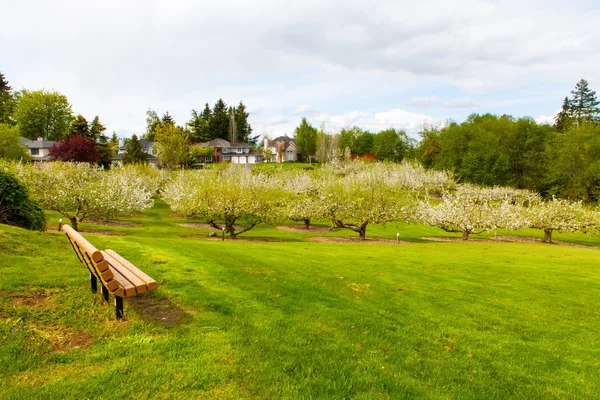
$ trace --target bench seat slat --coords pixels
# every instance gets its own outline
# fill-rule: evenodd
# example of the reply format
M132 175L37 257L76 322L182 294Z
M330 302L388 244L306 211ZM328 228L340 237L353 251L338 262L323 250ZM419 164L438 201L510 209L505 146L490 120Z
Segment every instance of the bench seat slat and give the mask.
M117 253L112 250L106 250L105 253L109 255L119 262L122 265L146 284L148 291L154 290L158 287L158 283L136 267Z
M143 281L130 271L118 261L111 256L105 252L102 252L105 260L115 269L119 272L121 276L128 280L135 288L138 295L147 291L147 287L145 282Z
M124 296L118 296L121 297L126 297L135 296L136 294L136 290L135 286L119 273L119 270L114 268L111 266L110 268L114 275L114 280L117 281L120 286L124 291Z

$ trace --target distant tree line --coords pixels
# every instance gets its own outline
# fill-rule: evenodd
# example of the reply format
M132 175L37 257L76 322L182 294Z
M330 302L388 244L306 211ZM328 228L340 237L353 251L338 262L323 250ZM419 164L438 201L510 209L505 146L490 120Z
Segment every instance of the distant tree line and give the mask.
M572 97L565 98L562 110L557 114L554 125L536 123L533 119L526 117L517 119L507 115L498 116L489 114L480 115L474 114L461 123L453 122L441 127L427 127L421 133L421 140L415 150L415 156L425 167L454 172L460 181L490 186L500 185L533 190L547 197L555 196L597 203L600 199L600 111L596 93L589 88L588 82L580 80L572 92Z

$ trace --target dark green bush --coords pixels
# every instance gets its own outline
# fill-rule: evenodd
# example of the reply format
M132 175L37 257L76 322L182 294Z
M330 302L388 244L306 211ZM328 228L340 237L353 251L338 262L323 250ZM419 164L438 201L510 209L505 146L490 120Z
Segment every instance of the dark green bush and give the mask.
M16 226L32 230L45 230L46 224L45 216L42 209L36 201L30 198L27 188L11 174L4 171L0 171L0 223L10 225Z

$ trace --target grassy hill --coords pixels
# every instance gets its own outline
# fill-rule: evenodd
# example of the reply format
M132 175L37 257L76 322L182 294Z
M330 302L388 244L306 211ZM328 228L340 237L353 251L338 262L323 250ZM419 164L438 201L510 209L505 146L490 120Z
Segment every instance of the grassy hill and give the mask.
M429 227L404 225L369 228L368 237L394 238L397 232L410 243L316 243L305 239L311 236L354 236L353 232L297 233L261 226L245 235L253 241L208 240L208 230L180 226L188 221L173 217L162 201L142 217L128 219L125 227L82 223L85 236L99 248L113 248L161 283L160 289L125 302L126 322L115 321L112 309L89 291L87 271L79 264L64 235L54 231L35 233L0 224L0 398L114 398L119 396L173 398L360 398L595 398L600 391L600 310L600 272L597 249L531 243L485 242L428 242L421 237L456 236ZM556 239L597 246L599 239L580 235L556 235ZM517 235L541 235L534 231L523 231ZM49 212L50 222L59 220L57 215Z

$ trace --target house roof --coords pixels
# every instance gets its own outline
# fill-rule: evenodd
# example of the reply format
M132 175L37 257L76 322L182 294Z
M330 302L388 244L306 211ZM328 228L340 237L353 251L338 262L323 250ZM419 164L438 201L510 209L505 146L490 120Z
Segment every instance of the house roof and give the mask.
M154 143L144 139L139 139L142 149L146 150L150 148L154 145ZM126 145L124 145L119 147L119 150L126 150Z
M290 144L291 143L296 143L296 139L291 137L285 136L280 136L272 140L268 140L268 143L267 143L269 147L275 147L277 142L283 142L285 147L287 148Z
M230 142L226 140L220 138L216 138L208 142L197 143L195 146L205 147L209 146L215 148L253 148L249 144L241 142Z
M51 148L54 144L58 143L53 141L39 140L30 140L26 138L22 137L20 140L21 144L22 144L30 149L36 149L34 148L40 149Z

